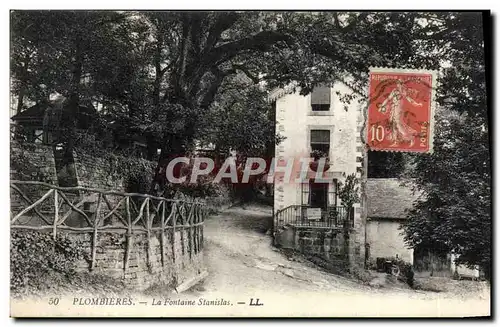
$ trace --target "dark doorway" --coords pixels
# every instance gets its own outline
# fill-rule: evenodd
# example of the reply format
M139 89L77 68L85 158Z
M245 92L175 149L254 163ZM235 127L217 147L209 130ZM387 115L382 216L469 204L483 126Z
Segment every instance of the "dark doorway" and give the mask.
M69 187L78 186L78 181L76 173L75 163L72 150L71 152L65 144L58 144L54 146L54 152L55 164L57 173L57 177L59 186L64 187Z
M328 205L328 183L318 183L311 179L310 184L310 200L309 202L311 207L315 208L319 208L326 209Z

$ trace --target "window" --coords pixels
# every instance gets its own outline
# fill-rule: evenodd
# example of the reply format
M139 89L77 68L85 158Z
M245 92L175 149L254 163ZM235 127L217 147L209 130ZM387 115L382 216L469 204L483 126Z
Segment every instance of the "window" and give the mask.
M43 143L43 138L44 134L43 130L35 130L34 133L34 143Z
M336 179L334 179L329 183L315 183L314 179L310 179L302 183L301 198L301 205L304 206L316 207L324 209L327 207L337 207L337 191L338 183Z
M317 183L313 181L315 180L310 180L309 188L310 190L309 205L314 208L317 208L326 209L328 205L328 183Z
M331 100L331 91L329 87L318 87L314 88L311 94L311 107L312 111L328 111L330 110Z
M76 173L75 161L74 159L73 152L67 148L67 145L60 143L54 146L54 156L57 175L58 182L59 186L63 187L67 187L78 186L78 181Z
M329 154L330 146L330 131L328 130L311 130L310 133L310 145L311 151L320 151L326 154L327 155Z
M329 184L328 197L328 205L331 207L336 207L337 205L337 195L338 183L337 179L333 179L333 181Z

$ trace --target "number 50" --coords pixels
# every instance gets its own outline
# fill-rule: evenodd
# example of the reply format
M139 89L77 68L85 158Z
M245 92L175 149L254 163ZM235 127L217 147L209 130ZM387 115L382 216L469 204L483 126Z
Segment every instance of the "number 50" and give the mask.
M50 298L48 304L51 305L58 305L59 303L59 298Z
M375 141L376 140L379 142L383 141L385 136L385 132L383 126L377 125L379 126L372 125L371 130L371 141Z

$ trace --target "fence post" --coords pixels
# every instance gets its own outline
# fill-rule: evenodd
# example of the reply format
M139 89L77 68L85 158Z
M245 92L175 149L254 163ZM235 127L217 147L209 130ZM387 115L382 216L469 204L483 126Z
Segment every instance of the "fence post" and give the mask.
M54 214L53 233L53 238L55 242L57 235L57 224L59 219L59 215L58 210L59 209L58 202L58 191L56 190L54 190Z
M161 200L160 199L162 208L161 213L161 235L160 239L161 245L161 255L162 267L165 267L165 204L166 204L164 200Z
M172 204L173 217L172 218L173 220L172 225L173 223L172 236L172 243L173 261L175 264L176 260L176 241L175 243L176 235L176 231L177 211L177 204L178 203L174 202Z
M131 213L130 210L130 198L128 195L125 200L126 206L127 222L128 226L127 235L127 243L125 253L124 271L126 272L128 268L129 264L131 247L132 227Z
M146 243L147 249L146 254L147 266L149 271L152 272L151 255L151 246L150 242L151 236L152 220L150 212L150 200L149 198L145 198L146 204L145 208L147 217L146 218L147 238Z
M194 218L193 221L193 237L194 249L194 253L197 254L199 250L198 247L198 226L199 208L200 208L198 204L195 204Z
M188 222L188 238L189 254L189 258L192 259L193 249L193 244L194 238L193 234L194 230L193 221L193 216L195 212L195 203L192 203L188 215L187 224Z
M204 246L204 222L205 220L208 216L208 210L205 206L202 211L201 221L203 222L200 229L200 250L203 250Z
M95 267L96 256L97 244L98 232L98 228L100 221L99 216L102 197L101 193L99 193L98 198L97 205L95 213L94 226L93 238L92 245L91 269L91 271L93 271Z
M184 257L185 253L185 236L184 238L186 219L185 220L186 210L186 203L184 202L181 204L179 204L179 212L183 211L182 212L182 214L180 214L181 220L181 228L179 229L180 233L180 235L182 254Z

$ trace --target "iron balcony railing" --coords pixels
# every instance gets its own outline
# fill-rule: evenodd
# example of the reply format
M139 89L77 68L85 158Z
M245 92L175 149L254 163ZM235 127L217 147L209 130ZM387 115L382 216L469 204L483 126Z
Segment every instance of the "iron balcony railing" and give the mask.
M276 229L284 226L307 227L316 227L339 228L347 226L352 227L354 226L354 208L348 209L344 207L339 207L315 208L305 205L292 205L280 210L276 214Z

